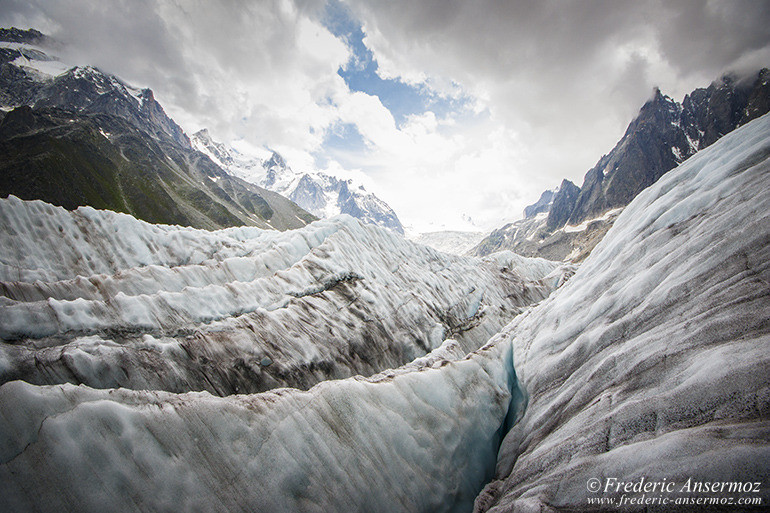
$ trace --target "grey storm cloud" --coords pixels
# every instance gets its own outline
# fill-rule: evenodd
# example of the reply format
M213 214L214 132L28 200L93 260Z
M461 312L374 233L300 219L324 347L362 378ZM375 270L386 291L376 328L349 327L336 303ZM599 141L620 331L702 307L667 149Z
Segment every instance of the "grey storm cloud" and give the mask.
M239 107L229 109L243 116L250 114L251 102L237 91L239 86L290 77L297 52L297 19L302 16L320 18L324 3L316 0L288 2L274 1L167 1L145 0L95 2L88 0L49 1L45 0L0 0L0 23L4 26L16 25L41 29L61 44L59 55L66 62L94 65L140 86L152 87L165 103L211 123L216 123L216 113L225 114L229 108L222 103L243 101ZM282 13L281 4L288 8Z
M367 0L351 0L354 9L371 29L381 32L402 51L413 51L419 48L440 49L448 56L457 58L466 70L481 71L502 78L519 70L533 70L557 67L567 70L579 70L590 59L599 58L609 45L619 45L647 30L659 44L661 53L677 68L683 71L707 69L713 72L728 66L746 52L766 48L770 41L770 2L759 0L641 0L629 1L607 0L544 0L540 1L480 0L474 2L437 0L393 0L386 2Z
M444 0L348 0L347 4L363 23L376 57L396 63L407 80L409 70L455 81L474 92L490 95L496 109L508 118L518 117L535 130L583 117L597 108L585 99L595 94L606 105L606 115L617 117L623 125L655 85L677 96L736 66L761 66L770 53L770 2L759 0L702 1L698 0L582 0L578 1ZM222 92L203 90L211 81L198 79L205 67L196 67L196 51L218 66L209 72L230 74L233 81L269 81L288 73L297 52L296 15L280 14L287 5L309 18L322 18L324 1L166 1L148 0L95 2L88 0L51 1L0 0L0 20L6 25L22 20L37 24L65 43L73 57L159 89L170 101L196 112L216 108L216 96ZM621 48L627 48L626 56L617 56ZM661 76L661 62L668 76Z
M716 78L722 72L740 67L767 65L770 43L770 2L759 0L713 1L691 0L580 1L548 0L538 1L480 0L472 2L437 0L393 0L389 1L349 0L354 10L362 20L378 53L402 67L411 64L422 72L443 74L469 85L482 80L492 87L542 91L535 97L545 97L558 104L560 96L571 102L592 92L614 91L622 101L638 100L656 85L669 85L677 89L675 95L689 91L688 87ZM669 84L660 84L666 77L648 76L644 70L658 60L669 68ZM618 60L618 51L625 48L629 51L624 60ZM758 51L753 60L746 57Z

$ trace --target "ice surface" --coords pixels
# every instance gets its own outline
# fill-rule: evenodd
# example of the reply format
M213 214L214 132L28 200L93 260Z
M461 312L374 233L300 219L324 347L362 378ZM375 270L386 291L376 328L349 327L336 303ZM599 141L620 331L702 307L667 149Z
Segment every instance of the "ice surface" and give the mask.
M437 232L432 232L424 233L408 237L418 243L426 245L443 252L460 255L468 254L486 235L484 232L442 231Z
M497 462L496 478L475 501L478 510L507 511L589 510L588 478L769 482L770 474L770 287L770 115L729 134L661 178L626 207L611 230L570 280L543 302L522 314L480 349L466 356L462 336L480 327L463 315L484 313L483 323L494 317L498 297L521 296L526 279L544 275L538 287L560 271L529 260L519 272L516 257L503 254L485 262L444 255L343 217L292 232L271 234L235 230L211 233L142 225L128 218L87 210L72 214L45 205L9 200L3 212L10 221L3 243L20 246L4 273L45 277L49 282L5 282L1 308L47 319L47 308L75 327L114 321L113 301L135 306L133 332L98 328L98 334L58 331L53 337L36 339L29 332L0 352L0 369L11 374L28 362L15 352L32 351L36 363L59 351L69 372L100 376L119 375L126 359L111 365L110 354L130 343L149 360L169 366L152 372L173 374L177 355L201 348L217 353L217 333L236 346L233 333L246 333L264 323L288 332L320 323L345 337L355 332L355 311L369 324L374 313L403 318L432 341L415 362L365 378L325 381L308 390L278 389L258 394L217 397L206 392L169 393L155 390L97 389L69 384L40 386L14 380L0 386L0 494L7 509L22 511L467 511ZM185 304L226 311L242 299L231 290L260 283L277 308L258 307L259 318L234 317L195 326L191 341L177 336L197 313ZM158 286L142 272L177 273L176 266L185 278L159 280L181 289L132 295L125 291ZM324 349L321 344L292 344L282 340L306 360ZM281 357L256 352L254 366L281 366ZM217 273L227 264L229 272L253 279L239 282ZM109 231L126 223L129 242ZM268 276L251 259L276 266ZM142 326L143 321L172 328L167 332ZM200 352L196 364L205 368L212 359ZM68 296L42 301L49 289ZM71 246L52 242L59 232ZM114 274L90 275L97 266ZM108 282L116 295L101 292ZM328 229L319 242L307 242ZM108 332L121 341L106 342Z
M603 496L588 492L587 479L655 480L756 481L767 483L770 476L770 424L770 271L770 119L767 115L726 136L664 176L635 199L568 283L537 307L507 326L505 338L513 344L516 373L529 398L523 418L507 435L501 447L496 480L487 487L476 503L478 511L535 511L558 507L574 511L590 510L589 497ZM760 495L769 500L766 486Z
M324 379L374 373L404 364L438 347L447 337L453 337L466 353L479 347L525 307L541 300L561 282L545 277L559 267L554 262L522 260L489 261L445 255L345 216L315 223L298 231L278 232L240 227L214 232L171 226L154 226L125 215L82 208L72 212L40 202L25 202L13 197L0 202L0 243L6 249L0 256L0 355L15 363L0 373L0 383L19 378L38 384L82 383L98 388L116 387L161 389L170 391L207 390L220 395L260 391L287 385L306 388ZM175 350L160 352L145 343L148 336Z
M7 508L16 511L223 511L318 512L467 511L494 467L502 422L508 409L514 378L509 356L501 347L490 347L468 359L448 361L433 353L421 367L419 362L386 375L325 382L307 392L283 389L256 395L221 398L204 393L173 394L147 391L98 390L70 385L39 387L16 381L0 387L0 493ZM450 342L436 352L451 352Z

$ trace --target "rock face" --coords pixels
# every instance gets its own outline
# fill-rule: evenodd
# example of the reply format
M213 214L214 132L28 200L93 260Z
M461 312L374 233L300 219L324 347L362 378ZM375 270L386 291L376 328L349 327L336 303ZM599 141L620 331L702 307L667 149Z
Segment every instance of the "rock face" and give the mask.
M0 28L0 41L21 43L38 44L44 44L48 38L42 33L34 29L23 30L15 27L9 28Z
M547 190L543 192L536 203L525 207L524 212L524 218L530 218L541 212L548 212L551 208L555 196L559 189L555 190Z
M568 222L576 224L595 217L610 209L625 206L642 190L656 181L665 173L696 152L712 144L721 137L738 127L766 113L770 96L770 70L763 69L757 73L741 79L728 75L704 89L698 89L687 95L680 105L656 89L653 98L644 105L636 119L631 123L621 141L587 173L577 201Z
M211 229L240 225L254 225L268 228L285 229L303 226L315 218L281 196L231 177L207 157L194 150L182 129L168 117L149 89L138 90L93 67L67 68L34 46L22 45L18 47L0 49L0 100L7 112L0 123L0 196L14 195L24 199L39 199L71 209L84 205L128 213L149 222L175 224Z
M551 207L542 211L548 213L546 224L547 228L554 229L564 226L569 217L574 210L581 189L575 185L571 181L564 179L561 184L558 191L554 196Z
M510 249L528 256L539 256L561 259L584 258L610 226L613 215L608 213L623 208L638 194L680 163L736 128L770 111L770 70L763 69L752 75L740 78L728 74L706 88L696 89L679 104L656 89L652 97L641 109L638 115L629 125L623 137L609 154L605 155L585 176L582 187L578 188L569 182L562 183L554 198L545 223L534 223L526 218L496 231L476 249L474 254L483 255L502 249ZM586 223L594 225L592 238L569 235L571 226L579 226ZM538 244L533 246L523 235L535 233Z
M274 152L265 160L243 155L234 148L230 148L212 139L206 129L193 135L192 140L194 146L200 151L209 155L232 175L269 190L279 193L319 218L326 218L345 213L365 223L383 227L404 236L404 229L392 208L373 194L367 192L363 186L355 186L352 180L345 180L317 171L306 173L296 172L289 167L281 155Z

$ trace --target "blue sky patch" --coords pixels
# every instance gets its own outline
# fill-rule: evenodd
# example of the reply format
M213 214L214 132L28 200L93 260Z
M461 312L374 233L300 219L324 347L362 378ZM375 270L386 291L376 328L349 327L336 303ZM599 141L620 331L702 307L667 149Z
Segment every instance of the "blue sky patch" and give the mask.
M371 51L364 43L365 34L359 21L353 18L349 8L337 0L328 0L326 8L326 14L323 20L324 25L336 36L345 42L353 54L349 62L338 70L338 74L344 79L351 91L358 91L378 97L383 105L391 112L399 129L410 115L422 114L429 110L434 112L441 119L448 114L464 110L468 102L467 98L455 99L444 97L436 93L425 84L417 85L408 84L396 79L384 79L377 74L378 64Z

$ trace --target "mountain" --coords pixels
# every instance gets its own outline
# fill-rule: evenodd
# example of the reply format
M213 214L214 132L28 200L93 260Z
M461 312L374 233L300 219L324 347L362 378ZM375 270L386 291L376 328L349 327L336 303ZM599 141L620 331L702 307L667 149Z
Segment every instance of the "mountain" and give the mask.
M168 117L149 89L138 90L93 67L68 67L45 53L40 45L40 32L9 29L0 34L6 40L0 50L0 99L5 113L0 121L0 197L12 195L25 199L39 199L71 209L84 205L128 213L146 221L211 229L240 225L250 225L280 229L302 227L314 217L278 195L232 177L206 156L194 150L182 129Z
M502 249L510 249L524 255L578 261L584 258L607 231L620 210L642 191L683 161L736 128L770 111L770 70L764 68L755 74L742 77L727 74L706 88L697 89L686 96L681 105L655 88L653 97L643 105L638 115L629 125L622 139L586 174L581 188L565 180L554 196L547 217L532 221L537 212L546 212L541 201L525 210L525 218L495 231L475 249L475 254L484 255Z
M507 254L506 261L447 256L347 217L317 223L294 232L278 233L242 228L213 233L143 224L126 216L85 209L70 213L40 202L4 201L3 237L20 242L4 271L3 327L15 337L2 345L2 372L37 374L38 383L11 380L0 387L0 493L9 511L337 511L405 512L616 511L610 500L635 499L624 511L650 511L645 499L690 500L696 498L770 500L765 483L770 474L768 369L770 356L770 116L762 116L720 139L638 194L570 280L552 263ZM320 361L336 350L355 363L375 355L362 332L408 346L420 331L424 355L405 365L373 375L323 381L307 390L280 388L257 394L171 393L162 382L184 374L176 364L189 358L212 385L223 382L219 372L263 374L290 361ZM449 337L458 320L468 329L503 312L504 301L561 284L550 296L525 311L470 354ZM688 493L686 483L750 483L752 491ZM168 374L147 371L145 384L134 359L167 364ZM643 484L665 482L676 489L642 496ZM77 386L85 376L105 386L126 381L131 387ZM703 511L703 503L679 502L677 511ZM91 223L93 238L76 237L83 222ZM639 486L639 491L615 489L613 479ZM327 366L305 367L299 373L323 373ZM261 331L262 321L272 323L271 338ZM272 337L298 340L285 348ZM400 318L413 335L398 333ZM362 345L347 336L360 332Z
M524 208L524 218L530 218L540 213L549 211L553 203L555 195L559 192L559 188L552 190L547 190L543 192L537 202Z
M369 224L383 227L403 235L404 229L392 208L373 194L367 192L363 186L355 186L352 180L343 180L321 172L301 173L293 171L286 163L282 156L275 152L266 160L247 156L212 139L206 128L193 135L192 142L195 148L211 157L232 175L285 196L309 212L321 218L327 218L341 214L347 214Z

